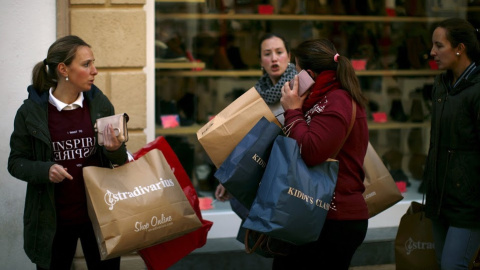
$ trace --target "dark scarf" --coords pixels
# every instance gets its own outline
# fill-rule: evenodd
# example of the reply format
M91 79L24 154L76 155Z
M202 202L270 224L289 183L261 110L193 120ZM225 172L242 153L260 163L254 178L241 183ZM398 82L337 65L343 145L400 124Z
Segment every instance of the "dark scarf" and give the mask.
M323 98L324 98L325 94L331 90L337 89L341 89L341 85L336 76L336 71L331 70L327 70L320 73L315 79L315 83L310 90L309 96L305 100L302 107L302 111L305 112L310 109Z
M279 102L281 97L281 89L286 82L292 80L297 73L294 64L289 63L287 68L283 74L278 82L274 86L268 74L266 73L261 77L255 85L256 89L268 105L269 104L275 104Z

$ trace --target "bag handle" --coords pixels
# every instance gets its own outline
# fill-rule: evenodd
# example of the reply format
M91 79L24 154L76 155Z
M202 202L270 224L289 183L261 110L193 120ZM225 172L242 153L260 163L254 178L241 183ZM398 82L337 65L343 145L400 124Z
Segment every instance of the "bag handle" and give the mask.
M254 252L265 240L266 236L265 234L260 234L259 238L257 240L252 248L250 249L248 242L249 236L251 230L250 229L246 229L245 239L244 241L246 253L250 254Z
M354 123L356 118L356 104L352 97L352 114L349 128L348 129L347 134L344 139L338 150L336 152L334 156L332 157L334 158L337 156L344 144L349 136L350 133L353 128Z

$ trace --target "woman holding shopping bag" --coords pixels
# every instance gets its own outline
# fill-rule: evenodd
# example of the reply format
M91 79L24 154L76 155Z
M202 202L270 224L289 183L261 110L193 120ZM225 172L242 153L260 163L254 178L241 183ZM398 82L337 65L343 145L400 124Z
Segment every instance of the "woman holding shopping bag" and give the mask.
M432 111L430 145L424 175L424 181L426 185L426 203L425 208L426 216L432 220L433 232L437 259L442 269L467 269L469 263L480 246L480 68L479 64L480 56L479 29L474 28L467 20L456 18L452 18L439 23L433 32L432 39L433 46L430 53L440 69L446 72L436 76L432 94Z
M54 42L49 48L46 58L34 66L32 74L32 84L27 88L28 97L18 110L14 122L14 130L11 136L8 169L11 175L27 183L24 219L24 248L27 255L39 269L70 269L78 241L80 238L88 269L120 269L120 257L101 262L98 246L87 210L86 196L82 168L86 166L97 166L108 167L114 164L123 165L127 159L126 145L118 140L112 127L108 124L103 131L103 146L99 146L94 129L94 124L97 118L114 115L114 107L108 99L93 83L98 72L94 64L95 59L89 44L76 36L65 36Z
M290 63L291 58L289 45L283 37L277 34L267 33L260 39L259 46L259 54L261 66L263 74L261 78L255 83L255 88L260 94L264 100L269 106L277 117L277 119L283 124L283 114L274 112L282 108L280 103L281 93L281 89L285 83L293 79L297 73L294 64ZM223 202L232 198L230 195L220 183L215 192L216 199ZM243 207L234 199L231 202L233 208L241 217L245 217L249 210Z
M315 83L309 90L309 94L299 97L298 92L298 76L295 76L295 82L292 89L287 82L282 89L281 103L285 111L285 126L289 131L289 136L297 141L300 147L302 158L308 166L318 165L333 157L339 161L339 172L334 194L323 229L317 241L299 246L290 254L286 256L274 256L273 269L295 269L306 268L311 265L316 265L318 269L348 269L353 255L364 239L367 231L369 214L363 195L364 189L363 181L365 176L363 169L363 163L369 140L366 114L365 111L366 99L362 93L353 67L347 57L339 55L333 43L326 39L316 39L302 42L292 52L295 59L297 72L304 70L314 79ZM356 107L356 117L350 133L347 138L348 130L350 126L353 112L352 99Z

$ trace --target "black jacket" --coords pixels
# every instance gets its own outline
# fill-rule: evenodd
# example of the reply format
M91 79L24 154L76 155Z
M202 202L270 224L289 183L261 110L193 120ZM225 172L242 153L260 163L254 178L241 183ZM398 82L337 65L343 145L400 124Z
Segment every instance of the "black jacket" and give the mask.
M8 170L12 176L27 182L27 188L24 215L24 250L32 262L48 270L50 263L52 244L56 229L56 216L54 190L54 184L49 181L49 168L54 164L51 139L48 127L48 103L49 95L48 91L40 93L31 86L28 89L29 95L17 112L14 122L14 130L10 139L10 146L11 150L8 161ZM91 91L83 92L90 111L92 126L96 119L114 114L114 108L106 96L96 87L92 86ZM127 158L126 149L124 144L116 151L110 152L96 144L96 154L106 168L111 162L115 164L124 164Z
M478 67L470 74L468 79L462 79L455 88L449 88L449 79L452 75L448 72L438 75L435 79L432 96L432 113L430 145L424 175L424 179L426 186L426 214L428 218L445 220L452 226L464 228L480 228L480 67Z

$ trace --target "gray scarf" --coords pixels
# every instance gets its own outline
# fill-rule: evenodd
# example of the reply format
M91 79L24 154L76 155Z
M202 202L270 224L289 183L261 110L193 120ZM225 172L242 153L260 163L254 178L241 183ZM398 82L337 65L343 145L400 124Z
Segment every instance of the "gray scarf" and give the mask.
M281 89L286 82L292 80L297 73L294 64L289 63L287 68L275 86L273 84L268 74L266 73L261 77L255 85L256 89L267 104L274 104L278 103L281 97Z

